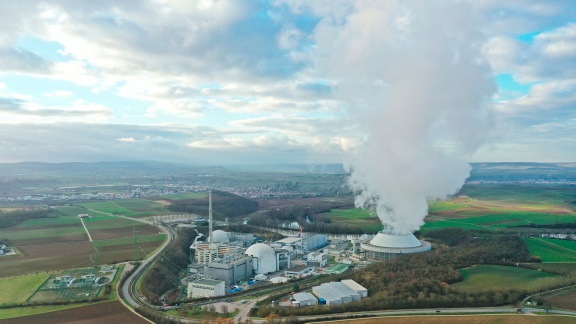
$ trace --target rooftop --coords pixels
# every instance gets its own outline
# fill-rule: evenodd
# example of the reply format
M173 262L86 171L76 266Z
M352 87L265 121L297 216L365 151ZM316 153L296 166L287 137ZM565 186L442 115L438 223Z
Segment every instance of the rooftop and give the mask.
M210 286L214 286L218 285L222 283L224 283L224 281L214 280L208 279L205 279L201 280L192 281L189 283L192 283Z

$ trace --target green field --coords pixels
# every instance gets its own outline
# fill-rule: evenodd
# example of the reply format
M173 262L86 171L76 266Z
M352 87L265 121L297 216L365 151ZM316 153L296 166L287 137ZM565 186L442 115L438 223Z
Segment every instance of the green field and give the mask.
M159 198L174 200L196 199L198 199L206 197L206 193L185 193L183 194L173 194L162 196Z
M527 284L541 278L556 277L556 275L544 272L522 268L491 265L483 265L459 270L463 277L463 281L452 285L454 287L461 290L472 292L481 290L518 288L521 289L526 288Z
M574 248L574 242L570 242L559 240L546 239L536 238L523 238L524 241L528 247L531 255L540 257L542 262L576 262L576 251L563 246L560 244L573 243L570 246Z
M525 265L529 266L535 269L540 269L547 272L566 276L570 274L576 270L576 263L571 263L569 262L563 263L530 263Z
M350 209L334 209L327 213L321 214L329 217L333 224L344 226L351 226L358 227L367 232L376 232L382 230L382 226L381 222L371 211L363 209L355 208Z
M104 240L92 241L92 245L98 248L102 247L111 246L121 245L134 244L134 237L126 237L124 238L120 238ZM138 236L138 243L159 242L163 242L166 238L166 234L155 234L157 235Z
M4 278L0 280L0 304L11 304L22 303L35 293L35 291L51 276L48 274L36 274L30 275L16 277Z
M131 217L136 216L148 216L152 215L165 214L171 212L165 208L165 206L155 201L143 199L126 199L124 200L117 200L101 202L85 203L80 204L80 206L90 209L92 209L106 213L117 215L122 215Z
M75 234L84 234L85 236L85 231L80 223L77 227L67 227L47 228L19 230L10 229L6 229L0 230L0 237L9 239L14 245L18 246L20 241L25 240L30 240L50 238L66 237Z

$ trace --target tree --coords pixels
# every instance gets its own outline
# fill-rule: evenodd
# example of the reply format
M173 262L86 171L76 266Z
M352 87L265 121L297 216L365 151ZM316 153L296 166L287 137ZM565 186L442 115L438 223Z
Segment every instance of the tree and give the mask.
M221 307L221 313L227 316L228 314L228 309L227 305L223 304Z

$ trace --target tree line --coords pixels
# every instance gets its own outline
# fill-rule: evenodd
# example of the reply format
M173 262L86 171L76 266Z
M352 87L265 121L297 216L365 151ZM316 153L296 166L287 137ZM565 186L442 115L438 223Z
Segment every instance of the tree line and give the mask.
M254 200L243 197L231 193L215 190L212 192L213 214L213 218L222 220L226 217L236 217L246 215L255 212L258 208L258 203ZM169 200L171 205L167 207L170 211L192 213L205 216L208 216L208 212L209 208L208 203L208 197L199 199Z
M180 272L187 267L189 260L189 248L196 236L196 232L192 229L185 228L179 230L178 234L175 240L163 255L150 269L144 276L142 280L142 291L144 295L152 304L159 304L161 296L167 292L179 286L180 282Z
M0 228L6 228L14 226L19 224L29 219L39 218L43 218L58 217L58 211L51 209L24 209L20 210L16 210L7 212L0 211Z

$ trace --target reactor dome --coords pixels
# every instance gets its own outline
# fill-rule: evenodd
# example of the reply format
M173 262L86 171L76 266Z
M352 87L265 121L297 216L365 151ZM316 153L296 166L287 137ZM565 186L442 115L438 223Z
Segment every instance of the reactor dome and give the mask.
M227 232L226 232L222 230L214 230L209 237L210 242L213 243L228 243L230 242L230 238Z
M245 251L245 255L250 255L256 259L253 263L255 272L258 274L263 274L271 272L275 272L277 269L277 265L276 254L273 248L263 243L258 243L253 245L252 245Z
M429 242L418 240L412 233L396 235L383 232L379 232L371 241L365 241L361 243L361 249L365 252L366 258L374 260L389 260L405 254L417 253L431 250L431 245Z

